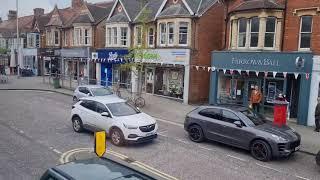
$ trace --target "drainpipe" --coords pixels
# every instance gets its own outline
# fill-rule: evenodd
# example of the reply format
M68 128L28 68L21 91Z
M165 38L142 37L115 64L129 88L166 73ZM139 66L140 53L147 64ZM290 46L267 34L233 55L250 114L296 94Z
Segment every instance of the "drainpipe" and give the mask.
M224 41L223 50L226 50L227 48L227 37L228 33L227 35L228 23L228 14L229 6L229 2L230 1L226 0L222 2L224 6L225 12L224 20L225 22L224 34L225 38L224 36Z
M285 0L285 7L283 19L282 34L282 38L281 51L285 50L284 49L284 37L285 33L286 19L287 8L288 4L288 0Z

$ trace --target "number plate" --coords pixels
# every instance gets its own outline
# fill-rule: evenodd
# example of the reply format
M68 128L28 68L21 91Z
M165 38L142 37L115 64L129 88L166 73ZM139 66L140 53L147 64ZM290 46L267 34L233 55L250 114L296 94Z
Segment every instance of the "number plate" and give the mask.
M145 136L151 136L155 134L155 132L150 132L145 134L147 135Z

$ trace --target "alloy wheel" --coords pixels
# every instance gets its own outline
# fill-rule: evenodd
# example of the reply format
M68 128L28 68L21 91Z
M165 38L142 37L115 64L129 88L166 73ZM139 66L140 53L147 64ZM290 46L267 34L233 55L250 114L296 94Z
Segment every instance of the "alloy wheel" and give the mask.
M78 132L80 130L81 126L81 124L79 120L77 119L76 118L73 122L73 126L74 130Z
M112 136L111 134L112 141L115 143L113 144L117 144L116 145L120 143L121 136L119 132L117 131L113 131Z
M256 158L260 160L262 160L266 159L267 155L268 156L266 148L263 144L259 143L255 143L253 146L253 153Z

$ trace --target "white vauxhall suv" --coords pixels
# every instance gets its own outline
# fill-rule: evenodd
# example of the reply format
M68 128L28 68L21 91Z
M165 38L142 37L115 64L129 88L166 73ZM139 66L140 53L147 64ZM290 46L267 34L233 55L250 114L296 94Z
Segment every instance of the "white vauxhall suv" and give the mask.
M139 143L154 140L157 136L157 132L158 126L155 119L129 104L124 100L120 98L112 96L110 97L89 97L81 98L79 102L78 102L72 106L71 117L72 122L74 131L79 132L83 131L85 129L92 131L97 131L101 130L106 131L111 140L114 145L120 146L126 143Z

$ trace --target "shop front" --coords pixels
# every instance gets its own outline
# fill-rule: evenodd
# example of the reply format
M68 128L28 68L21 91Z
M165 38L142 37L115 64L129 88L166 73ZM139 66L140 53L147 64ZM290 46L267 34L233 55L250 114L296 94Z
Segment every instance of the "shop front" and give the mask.
M23 59L23 63L21 67L22 68L31 69L34 75L42 75L38 73L38 49L36 48L24 48L23 50L22 48Z
M142 91L146 93L165 97L183 101L184 103L188 103L189 81L189 71L190 53L190 49L153 49L151 50L147 50L143 53L143 57L136 55L135 60L137 62L142 62L144 65L144 70L142 76ZM136 80L132 82L138 83L138 81ZM133 87L137 87L134 84ZM137 77L134 78L137 79Z
M313 63L312 54L308 53L291 53L269 52L213 52L212 57L212 66L214 70L211 74L210 91L210 104L237 104L249 107L250 101L250 97L253 89L257 87L262 94L259 112L271 117L273 116L274 102L282 94L288 102L288 117L297 119L297 124L307 125L308 109L312 67Z
M58 72L59 74L61 65L60 49L56 48L41 48L40 51L40 59L38 59L38 73L46 76L56 72Z
M105 86L107 81L109 86L110 86L118 82L119 82L121 87L126 88L130 86L131 82L131 70L129 67L125 68L120 65L124 64L131 61L126 57L129 53L127 49L98 49L94 54L96 54L97 58L96 58L99 63L97 63L97 77L100 77L101 85ZM96 59L93 56L92 59Z
M88 81L88 77L91 81L95 81L96 76L95 75L95 64L90 62L89 60L91 56L91 49L87 47L83 47L85 48L65 48L61 49L61 55L62 61L61 65L62 75L65 77L70 77L74 80L79 81ZM96 82L92 82L90 83L94 83Z

